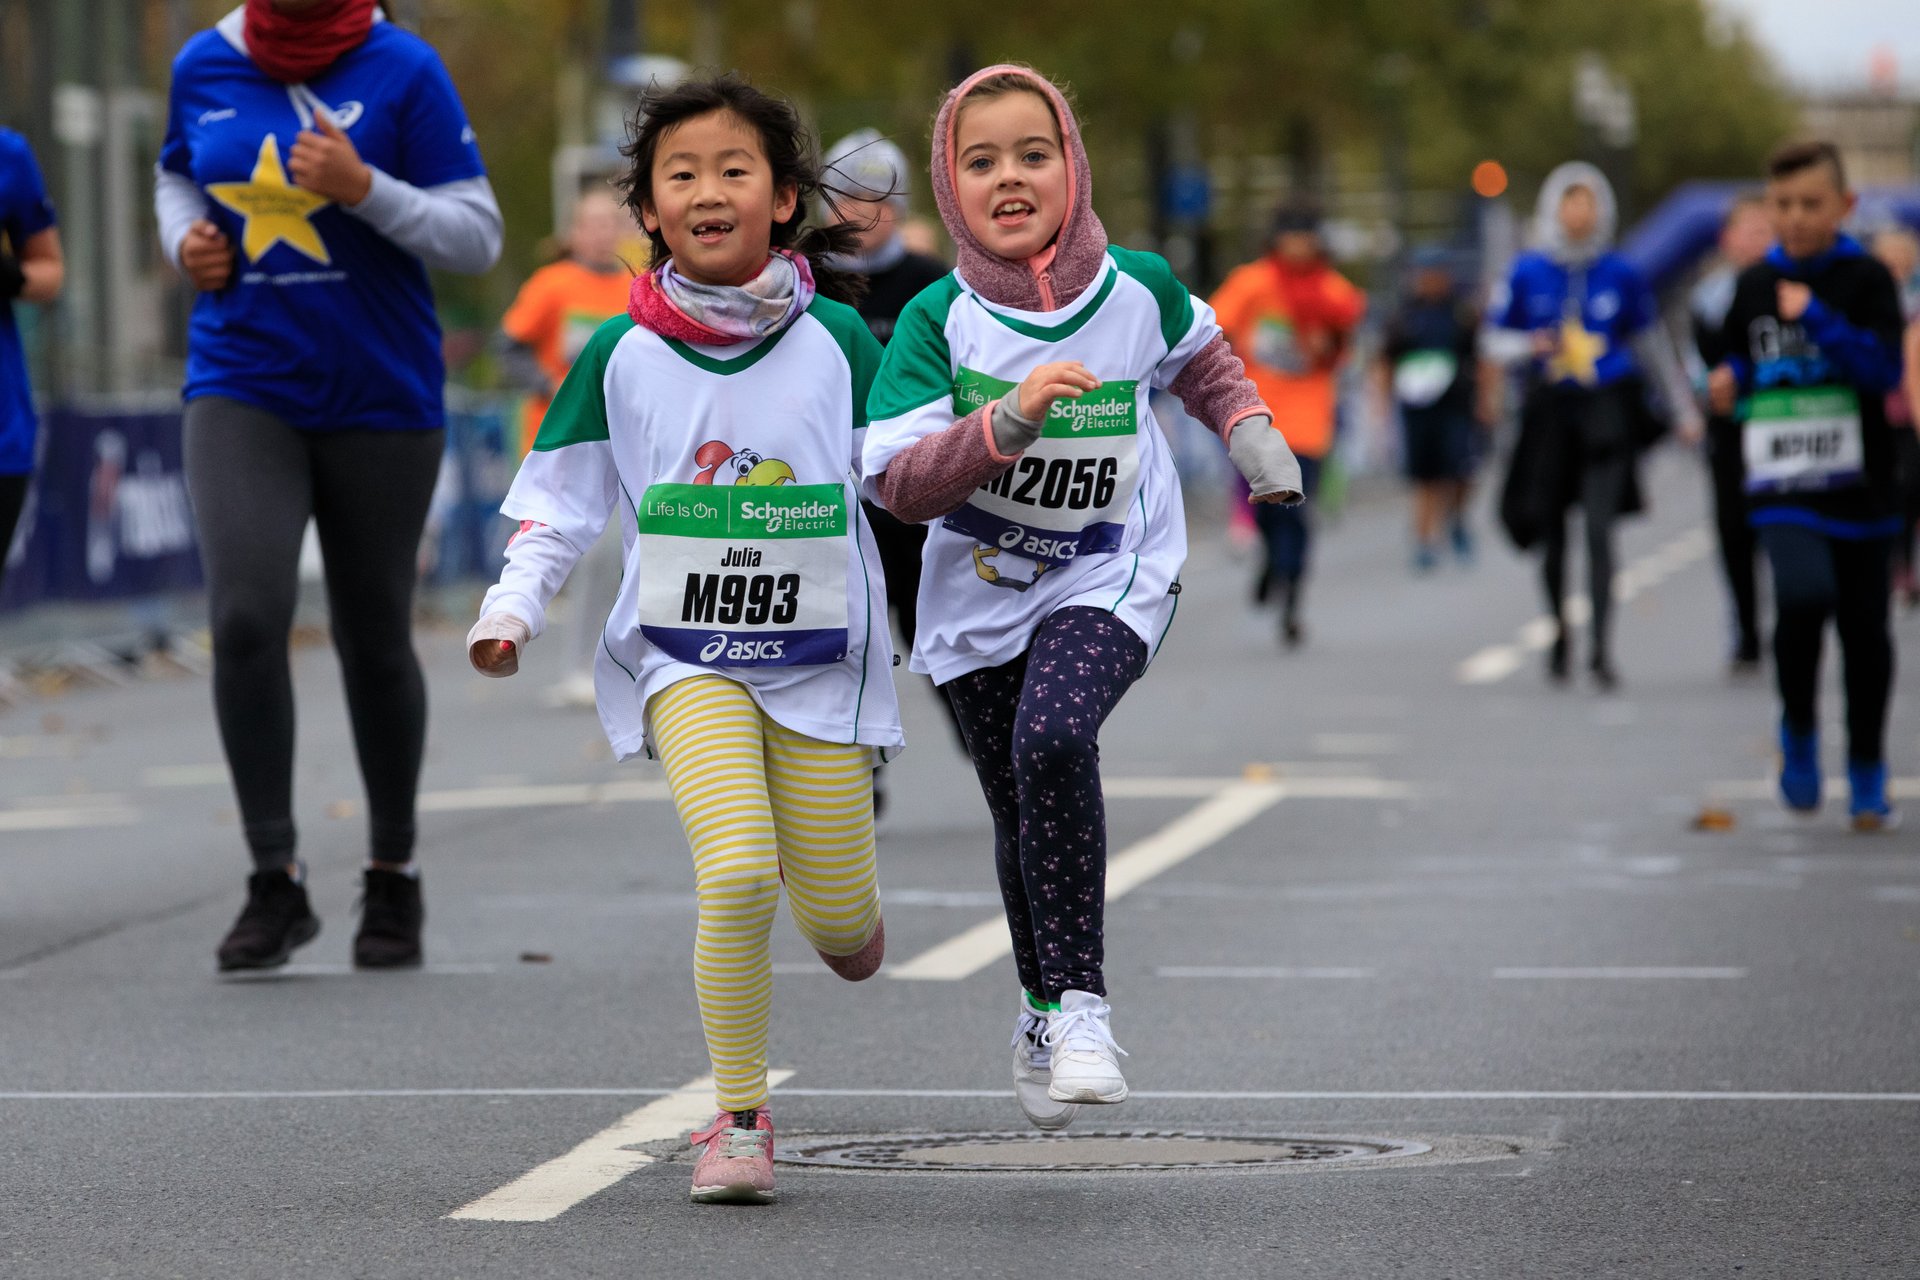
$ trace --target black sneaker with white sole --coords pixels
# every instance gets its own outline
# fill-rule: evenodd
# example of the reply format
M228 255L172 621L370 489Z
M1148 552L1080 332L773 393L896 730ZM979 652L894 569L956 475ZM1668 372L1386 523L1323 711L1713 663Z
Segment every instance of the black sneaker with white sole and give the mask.
M425 915L419 879L414 875L371 867L365 871L361 922L353 942L353 960L355 967L371 969L410 968L422 965L421 930Z
M312 911L305 888L284 869L254 872L249 878L247 903L217 950L218 969L222 972L276 968L286 963L293 950L313 940L320 933L321 921Z

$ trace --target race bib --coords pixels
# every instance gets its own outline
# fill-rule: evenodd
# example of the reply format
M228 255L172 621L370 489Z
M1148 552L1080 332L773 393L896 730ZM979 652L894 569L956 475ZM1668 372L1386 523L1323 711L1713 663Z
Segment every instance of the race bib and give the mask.
M944 519L944 526L981 542L1045 564L1064 564L1082 556L1116 551L1121 545L1128 510L1139 479L1137 381L1115 379L1075 400L1056 400L1043 424L1042 435L1006 472L977 490L967 504ZM1018 385L962 368L955 376L954 412L963 416L1015 391Z
M1842 387L1778 388L1756 392L1750 399L1742 436L1748 493L1827 491L1859 483L1864 476L1864 439L1858 399L1853 389Z
M1395 366L1393 378L1396 397L1402 404L1412 408L1426 408L1436 403L1453 384L1458 373L1458 360L1452 352L1436 349L1413 351L1400 359Z
M638 508L638 607L641 632L648 641L679 661L718 668L824 665L842 661L848 653L847 563L850 516L844 485L728 486L664 483L648 487Z
M1251 345L1253 357L1256 363L1290 376L1305 376L1313 372L1313 365L1300 343L1297 329L1289 319L1274 314L1258 318L1254 326Z

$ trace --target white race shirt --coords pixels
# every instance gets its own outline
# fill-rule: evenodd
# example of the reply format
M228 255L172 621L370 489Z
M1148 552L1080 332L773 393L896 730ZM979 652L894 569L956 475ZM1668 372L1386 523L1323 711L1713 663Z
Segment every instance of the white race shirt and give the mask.
M901 315L871 395L863 472L875 478L906 448L1008 392L1040 364L1078 359L1104 384L1080 399L1056 401L1038 442L953 514L928 523L912 669L943 683L967 672L1008 662L1026 650L1041 622L1058 609L1087 605L1114 613L1155 652L1172 621L1186 546L1183 503L1171 453L1147 404L1150 390L1168 388L1189 361L1221 332L1208 305L1191 297L1161 257L1111 247L1101 273L1075 301L1053 312L1026 312L998 306L973 291L956 271L917 296Z
M881 564L857 502L867 394L880 358L879 346L853 309L818 297L788 329L750 344L715 348L666 339L620 316L598 329L558 392L501 510L526 526L507 551L507 567L482 608L520 616L538 636L550 601L576 560L618 512L624 551L622 582L603 630L595 672L598 708L610 742L622 759L647 749L647 700L676 681L711 672L740 682L776 722L818 740L893 749L902 745Z

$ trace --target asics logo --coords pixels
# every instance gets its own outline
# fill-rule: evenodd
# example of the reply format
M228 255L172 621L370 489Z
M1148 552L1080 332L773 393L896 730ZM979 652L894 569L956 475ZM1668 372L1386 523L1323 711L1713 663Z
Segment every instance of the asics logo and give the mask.
M700 650L699 657L702 662L711 662L717 659L725 650L728 643L728 637L724 634L717 634Z

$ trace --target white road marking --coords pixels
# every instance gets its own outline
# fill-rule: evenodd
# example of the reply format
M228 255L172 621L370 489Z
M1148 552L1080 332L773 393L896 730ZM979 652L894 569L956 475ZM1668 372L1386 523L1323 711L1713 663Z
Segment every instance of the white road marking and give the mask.
M639 1168L654 1161L650 1154L630 1149L635 1145L675 1138L707 1121L714 1115L713 1078L703 1077L640 1107L562 1155L539 1166L509 1184L446 1215L459 1220L526 1222L552 1220L581 1202L617 1184ZM770 1070L769 1083L776 1085L794 1074L789 1070Z
M0 810L0 831L44 831L133 825L140 818L137 811L126 807L64 807L41 809Z
M1165 966L1154 969L1155 976L1171 978L1202 979L1368 979L1376 977L1376 970L1368 968L1313 967L1204 966Z
M1693 528L1618 571L1614 585L1615 602L1624 604L1704 558L1713 545L1710 533L1703 527ZM1542 616L1531 619L1517 630L1514 642L1489 646L1468 657L1456 670L1456 681L1466 684L1497 684L1523 667L1530 656L1549 649L1558 630L1550 617ZM1591 615L1591 600L1583 594L1569 596L1566 606L1568 627L1583 627Z
M627 802L667 801L671 799L667 784L660 780L625 780L601 783L523 785L424 792L419 798L419 810L426 812L442 812L514 808L577 806Z
M1345 1091L1327 1090L1265 1091L1135 1090L1130 1095L1137 1099L1240 1102L1343 1101L1516 1101L1860 1103L1920 1104L1920 1092L1677 1090L1408 1090ZM664 1101L691 1096L694 1085L675 1090L637 1087L465 1088L215 1091L0 1091L0 1103L344 1100L651 1097ZM777 1090L779 1097L806 1098L969 1100L1005 1101L1005 1089L868 1089L798 1088ZM711 1116L711 1094L696 1119L664 1136L671 1137Z
M1313 749L1316 754L1331 756L1355 756L1396 754L1404 749L1405 739L1401 735L1376 733L1321 733L1313 736Z
M1110 857L1107 870L1106 900L1111 903L1145 882L1175 866L1259 816L1290 792L1291 783L1237 781L1224 786L1212 797L1143 840ZM1003 917L983 922L888 971L887 976L897 980L954 981L968 978L1011 952L1011 945Z
M1637 967L1618 966L1595 967L1526 967L1496 968L1491 975L1497 980L1735 980L1745 978L1749 970L1743 967L1718 966Z
M430 964L420 968L379 971L361 969L345 964L311 963L291 963L272 970L227 972L220 975L222 981L259 982L291 977L349 977L383 981L411 975L490 975L501 971L500 966L489 963L464 963Z

